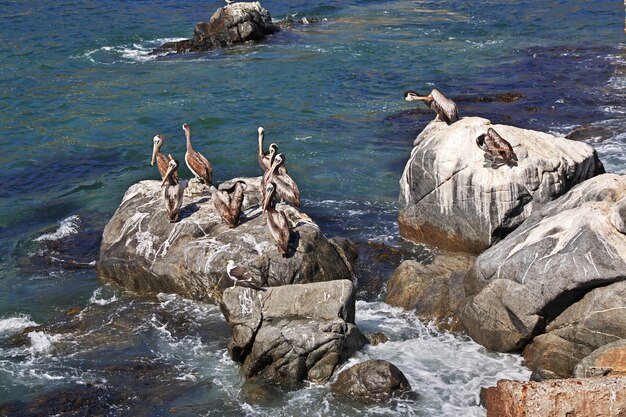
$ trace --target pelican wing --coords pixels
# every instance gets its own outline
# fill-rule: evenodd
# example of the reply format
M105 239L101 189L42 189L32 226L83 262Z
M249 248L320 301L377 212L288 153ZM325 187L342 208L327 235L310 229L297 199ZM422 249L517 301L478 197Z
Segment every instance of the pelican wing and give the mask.
M276 185L276 194L281 198L297 208L301 207L300 206L300 193L297 185L295 182L288 174L282 175L274 175L272 179Z
M157 152L156 157L157 167L162 179L164 179L165 175L167 172L171 158L167 155ZM179 180L178 179L178 172L176 171L171 174L175 181Z
M215 191L212 196L213 204L215 209L226 222L232 225L235 225L234 217L230 209L230 205L231 201L230 197L226 191Z
M441 116L446 123L449 124L453 123L459 120L457 105L437 89L433 89L430 94L433 98L433 102L431 103L431 107L436 111L439 116Z
M230 197L230 201L229 210L234 220L234 226L238 223L241 213L244 196L244 190L242 184L238 182L235 184L235 188L232 195Z
M212 184L212 169L211 165L207 159L203 155L196 151L192 149L186 153L185 158L186 163L188 167L193 174L200 179L200 181L206 184Z
M284 212L275 210L274 208L270 208L267 213L267 225L271 235L276 242L280 253L283 254L287 253L290 235L289 226L287 219Z

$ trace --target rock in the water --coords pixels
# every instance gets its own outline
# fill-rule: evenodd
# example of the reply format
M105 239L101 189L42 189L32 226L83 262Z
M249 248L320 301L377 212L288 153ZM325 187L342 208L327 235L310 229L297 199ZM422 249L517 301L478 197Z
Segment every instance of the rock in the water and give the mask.
M622 339L615 342L609 343L594 351L588 356L583 359L576 367L574 371L574 377L579 378L598 376L626 376L626 339Z
M525 383L516 381L504 380L498 381L497 386L488 388L486 394L487 417L584 417L590 416L617 417L626 415L626 377L608 377L604 378L595 378L554 380L542 382L531 382Z
M402 236L413 241L426 243L446 250L479 253L504 237L522 223L536 208L568 191L571 187L604 171L594 149L585 143L571 141L544 133L503 125L491 125L489 120L476 117L466 117L451 125L441 122L431 122L417 138L400 182L401 190L399 202L399 225ZM514 167L504 166L494 169L485 162L485 153L475 144L476 137L485 132L490 126L512 145L518 157L518 165Z
M582 300L575 303L568 308L546 327L546 333L534 338L524 351L524 356L530 369L543 368L551 371L563 378L572 376L575 367L582 359L601 346L626 338L626 281L622 281L607 286L594 289L585 295Z
M367 337L368 340L371 345L375 346L379 344L388 342L389 340L388 336L381 332L376 332L374 333L368 334Z
M238 227L230 228L214 209L210 194L196 195L185 198L178 223L171 223L166 219L160 181L143 181L130 187L117 211L104 229L97 270L101 277L115 282L138 293L176 293L188 298L199 300L219 300L222 289L233 284L226 275L226 262L231 259L248 270L262 286L271 286L351 278L352 265L346 265L344 259L353 259L340 253L324 236L317 225L305 214L292 207L279 204L278 209L285 212L292 227L288 256L284 257L279 253L258 207L246 208ZM259 190L251 185L245 192L244 208L259 201ZM247 183L255 184L259 178L244 179Z
M273 23L269 12L257 2L236 2L218 9L212 16L208 22L201 22L197 24L193 32L193 38L180 41L168 42L153 52L175 51L179 53L184 52L196 52L207 51L212 49L249 41L258 41L275 32L279 29Z
M357 364L341 372L338 376L336 381L331 384L331 391L338 396L361 402L385 402L395 396L399 396L412 390L410 384L403 373L393 364L383 360L369 360Z
M232 330L232 337L228 348L232 359L242 363L242 371L248 377L285 385L289 385L305 380L323 383L330 378L336 367L364 345L367 341L354 323L355 305L353 282L346 280L336 281L270 288L265 292L258 292L251 289L238 287L226 289L222 298L221 309Z
M385 300L388 304L410 310L414 310L416 315L423 321L435 321L439 326L452 330L458 330L461 324L454 318L458 308L464 300L463 278L465 274L471 267L476 257L468 254L446 254L436 256L431 264L425 264L411 260L404 261L396 270L387 284L387 296Z
M626 236L617 229L611 220L611 214L626 195L626 176L605 174L586 181L532 215L524 224L502 241L479 256L465 278L464 284L468 300L461 310L460 316L467 331L474 340L492 350L507 351L519 349L534 336L542 332L545 325L594 288L622 281L626 275ZM586 332L587 341L574 338L563 329L556 334L573 342L593 346L589 343L594 337L593 332ZM564 315L552 323L566 323ZM613 326L619 321L613 321L605 325Z

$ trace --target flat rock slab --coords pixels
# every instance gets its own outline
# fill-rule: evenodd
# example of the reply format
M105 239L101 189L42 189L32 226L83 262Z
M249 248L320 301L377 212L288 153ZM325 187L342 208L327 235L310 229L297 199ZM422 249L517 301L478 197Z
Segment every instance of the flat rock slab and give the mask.
M382 360L369 360L357 364L339 373L336 381L331 384L331 390L333 394L339 397L343 397L354 401L371 403L380 402L385 402L395 396L400 396L411 391L411 385L405 376L396 366L389 362Z
M289 250L286 257L281 256L267 228L265 219L258 206L249 206L259 201L258 178L243 178L249 186L245 193L243 214L239 226L232 228L226 224L215 210L208 191L199 190L197 183L191 196L186 194L178 223L170 223L166 218L161 187L158 181L142 181L130 187L112 218L104 229L97 269L99 276L136 292L150 294L162 292L179 294L187 298L204 301L219 301L223 289L232 285L226 274L226 262L231 259L248 270L262 286L271 286L351 278L352 265L345 264L355 256L342 252L348 245L344 240L335 245L325 238L317 225L305 214L290 206L279 204L276 208L285 212L292 227Z
M620 417L626 415L626 377L604 377L577 379L555 380L543 382L531 382L525 383L516 381L504 380L498 381L497 386L488 388L486 394L487 417L563 417L568 416Z
M306 380L321 383L326 382L332 375L336 367L364 345L367 341L354 323L355 301L353 282L346 280L319 283L301 284L270 288L263 292L241 287L229 288L224 291L220 307L233 333L228 348L232 359L242 363L242 371L247 377L287 386Z
M596 339L612 342L600 333L610 333L610 329L623 327L623 300L609 292L603 297L601 288L590 303L580 304L565 316L563 312L595 288L623 281L626 274L626 235L621 231L622 207L626 199L626 176L605 174L586 181L532 215L526 222L501 242L481 254L465 277L464 286L468 300L461 310L461 319L470 336L479 343L492 350L505 351L520 349L535 336L543 332L546 325L555 320L547 330L575 343L582 343L594 349L598 347ZM605 314L591 314L585 320L594 325L590 331L572 325L585 317L584 311L603 311L602 303L621 308Z
M477 117L466 117L451 125L433 120L417 137L400 181L399 224L402 236L417 243L425 243L452 251L479 253L503 238L522 223L536 208L566 192L573 186L605 171L592 146L545 133L504 125L492 125L489 120ZM512 145L518 157L518 165L514 167L504 166L494 169L486 164L484 153L476 144L475 139L489 128L493 128Z

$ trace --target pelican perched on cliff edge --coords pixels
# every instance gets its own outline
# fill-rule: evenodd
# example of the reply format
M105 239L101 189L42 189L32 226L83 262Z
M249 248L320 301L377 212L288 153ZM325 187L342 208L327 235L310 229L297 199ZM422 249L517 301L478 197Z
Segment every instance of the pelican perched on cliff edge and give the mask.
M189 125L185 123L182 127L185 133L187 149L185 156L185 161L187 166L194 175L201 183L209 185L212 183L212 167L208 160L201 154L197 151L193 149L191 139L191 134Z
M405 101L423 100L427 106L436 112L437 116L435 120L442 120L449 125L459 120L457 105L437 89L433 89L428 96L422 96L414 91L406 91L404 94Z
M153 139L153 149L151 163L153 167L156 159L158 169L163 180L168 169L169 164L170 160L168 156L160 152L160 150L164 143L164 138L161 134L156 134ZM177 176L177 172L174 174L172 174Z
M276 193L279 197L295 207L300 208L300 193L297 185L293 179L285 172L281 172L280 168L282 167L286 158L281 152L280 154L276 155L274 159L271 167L264 176L263 184L265 185L271 182L275 182Z
M178 167L178 161L168 155L170 159L167 171L163 179L161 186L166 186L163 192L166 211L170 223L177 222L179 219L179 213L183 203L184 190L187 184L187 181L179 181L177 173Z
M244 193L247 186L244 181L239 180L235 182L235 184L229 188L224 190L219 190L212 187L213 196L212 197L213 203L216 210L225 221L232 227L236 227L238 223L242 208Z
M265 185L265 195L263 203L263 210L266 216L266 223L271 235L276 242L279 251L284 257L287 253L290 235L289 223L284 212L275 210L275 204L273 200L276 190L276 185L272 182L270 182Z
M500 157L507 166L512 167L517 165L517 157L510 143L503 138L492 128L488 128L487 133L479 135L476 139L476 143L478 147L490 155L492 162L492 167L496 166L496 158Z
M274 155L278 152L278 146L274 143L270 144L268 152L263 151L264 133L263 127L258 127L258 160L260 165L264 172L270 169L272 160Z

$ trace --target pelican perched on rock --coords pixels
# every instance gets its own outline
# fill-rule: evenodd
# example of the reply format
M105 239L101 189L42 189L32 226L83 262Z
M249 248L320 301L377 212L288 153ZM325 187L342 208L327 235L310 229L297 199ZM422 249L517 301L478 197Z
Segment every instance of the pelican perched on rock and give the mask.
M276 211L273 199L276 192L276 186L274 182L270 182L265 185L265 195L263 203L263 210L266 215L266 223L271 235L276 242L281 255L285 256L288 250L290 234L289 224L285 214L283 211Z
M517 165L517 156L514 152L510 143L503 138L492 128L488 128L487 133L479 135L476 139L476 143L479 148L488 153L492 161L492 166L496 165L496 158L499 157L503 160L506 165L512 167Z
M167 170L163 179L161 186L166 186L163 193L164 197L165 206L170 223L177 222L179 218L179 213L183 203L184 190L187 184L187 181L179 181L177 173L178 167L178 161L168 155L170 159Z
M433 89L428 96L422 96L414 91L408 91L403 94L406 101L423 100L427 106L436 112L437 116L435 120L442 120L449 125L459 120L457 105L437 89Z
M185 156L185 161L187 166L194 175L201 183L209 185L212 183L212 167L208 160L200 153L193 149L191 141L191 134L189 125L185 123L182 127L185 133L187 149Z
M164 138L161 134L156 134L153 139L153 149L151 163L153 167L156 159L158 169L162 178L164 178L169 166L170 157L160 152L160 150L164 142ZM177 172L175 175L177 176Z
M294 180L293 180L286 171L281 172L280 168L282 167L285 161L285 156L281 153L274 157L271 168L266 173L264 176L264 184L271 182L275 183L276 194L282 199L297 208L300 208L300 195L298 187Z
M258 127L258 160L260 165L264 172L271 168L271 161L273 160L273 156L277 153L278 148L275 143L270 144L268 152L263 151L264 133L263 127Z
M244 194L244 190L248 187L244 181L239 180L232 186L228 189L220 190L213 188L213 194L212 198L215 209L226 222L232 227L236 227L238 223L241 212Z
M267 291L256 283L254 278L250 273L240 266L236 266L234 260L228 260L226 269L228 277L234 282L234 286L240 285L246 287L262 291Z

